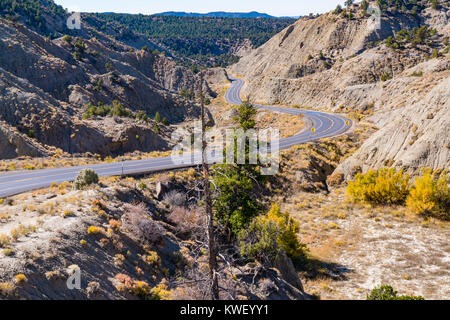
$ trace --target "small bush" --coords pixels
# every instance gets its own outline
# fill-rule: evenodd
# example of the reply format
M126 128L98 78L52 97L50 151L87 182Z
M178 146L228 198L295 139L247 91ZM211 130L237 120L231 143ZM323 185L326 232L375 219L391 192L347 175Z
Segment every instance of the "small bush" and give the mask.
M94 226L90 226L87 230L88 235L92 235L105 234L106 232L104 228Z
M144 300L170 300L171 291L167 290L167 286L163 283L158 284L156 287L152 288L146 282L142 281L136 281L132 279L127 275L123 274L117 274L114 279L117 283L116 288L119 292L127 292L136 296Z
M333 12L335 15L339 15L343 10L341 5L338 4L336 8Z
M186 99L190 100L194 100L195 98L195 93L193 89L189 90L185 88L184 88L180 90L179 95Z
M182 207L178 207L173 210L168 216L168 220L176 226L176 233L186 238L191 238L199 239L203 237L205 233L206 227L206 222L204 210L202 208L193 206L188 209Z
M26 276L23 274L19 274L15 276L15 284L17 285L21 285L25 284L28 280Z
M85 187L90 185L98 183L99 179L98 175L93 170L89 169L83 169L78 175L75 180L73 184L73 189L76 190L81 190Z
M171 298L172 292L166 287L168 286L163 283L161 283L159 284L151 290L152 296L152 300L170 300Z
M266 265L274 262L282 249L291 259L296 259L304 255L306 250L306 246L300 242L297 235L299 231L299 227L297 222L290 218L289 213L282 213L278 204L274 204L267 215L258 217L254 219L248 228L243 230L239 235L241 254L251 259L255 259Z
M10 237L6 235L2 234L0 234L0 248L3 248L7 246L11 241Z
M367 295L367 300L425 300L423 297L419 296L398 296L396 291L394 290L392 286L390 286L384 285L373 289L369 295Z
M380 76L380 80L384 82L388 80L392 79L392 77L389 73L385 72Z
M438 10L440 7L440 5L439 0L430 0L431 4L431 6L434 10Z
M160 242L165 234L164 228L157 222L151 219L147 212L147 208L144 204L134 205L130 205L128 204L123 207L125 212L122 216L121 221L121 230L127 231L127 232L138 240L145 244L156 244Z
M126 109L125 108L122 103L121 103L116 100L114 100L111 107L111 112L109 113L113 116L122 117L133 117L133 115Z
M14 255L14 251L12 249L8 248L2 250L3 255L8 256L10 256Z
M450 178L447 171L438 174L438 172L433 172L432 169L424 169L422 177L416 179L413 187L411 190L406 202L407 207L417 214L434 216L445 219L450 219L450 186L449 188Z
M135 119L141 120L147 122L149 121L149 118L146 112L144 111L140 111L138 112L137 112L135 117L137 118Z
M141 182L138 184L138 188L142 190L143 190L147 189L147 185L143 182Z
M112 63L108 62L106 63L105 64L105 69L108 71L106 72L111 72L113 70L113 66Z
M158 122L158 123L162 121L161 116L159 112L156 112L155 116L154 117L154 121Z
M0 296L9 297L15 295L16 289L14 285L8 282L1 282L0 285Z
M17 241L20 237L29 235L31 233L36 231L36 226L32 225L27 226L21 225L19 225L19 226L10 230L10 235L12 240Z
M146 282L142 281L135 281L134 284L131 289L131 292L142 299L149 299L149 296L151 296L151 289L149 285Z
M349 182L347 189L347 196L355 202L369 203L375 205L402 205L404 204L409 193L409 176L405 174L401 171L397 172L394 168L384 168L377 171L370 170L365 174L357 174L354 181Z
M304 255L305 245L301 244L299 240L297 235L299 232L299 224L295 220L290 217L289 213L285 213L281 212L279 204L274 204L264 219L267 221L274 221L278 226L280 230L280 234L277 240L277 244L281 247L290 258L295 259L303 255Z
M186 196L184 193L174 190L172 191L171 191L165 195L164 196L163 200L172 207L180 207L185 205L186 203Z
M158 125L155 123L153 126L153 131L157 134L159 134L161 131Z
M437 58L442 56L442 54L439 50L435 48L435 49L432 50L431 58L433 58L431 59Z
M70 210L65 210L62 214L62 216L63 218L72 217L74 216L74 213Z
M245 257L256 260L266 265L272 264L276 259L279 254L279 247L276 240L279 237L280 231L275 222L271 221L265 221L260 218L256 218L251 222L250 226L242 231L239 235L241 254Z
M94 88L92 88L96 91L101 91L103 84L103 79L101 78L99 78L95 84Z
M78 61L81 61L83 58L82 54L79 52L75 52L72 54L74 59Z
M121 225L119 221L112 219L109 222L109 224L114 231L117 232L119 231Z
M66 35L62 38L66 43L71 44L72 42L72 37L70 35Z
M142 261L154 267L158 267L161 266L161 259L157 252L153 251L148 251L147 254L142 255L141 258Z

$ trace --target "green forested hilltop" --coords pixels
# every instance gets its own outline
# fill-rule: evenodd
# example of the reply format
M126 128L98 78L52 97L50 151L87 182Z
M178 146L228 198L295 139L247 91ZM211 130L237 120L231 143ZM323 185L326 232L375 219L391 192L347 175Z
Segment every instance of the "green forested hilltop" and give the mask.
M117 32L126 26L133 31L146 35L153 41L168 49L172 54L185 61L193 59L202 64L213 65L225 65L235 60L235 57L231 54L230 49L248 38L254 47L260 46L274 35L294 22L294 19L227 18L160 16L153 16L105 13L94 15L99 19L106 21L109 27L113 26Z
M14 20L20 17L24 18L24 22L28 25L37 29L42 32L53 31L51 30L47 30L46 23L43 14L54 16L58 15L62 17L66 16L65 10L60 6L49 0L0 0L0 16L4 16Z

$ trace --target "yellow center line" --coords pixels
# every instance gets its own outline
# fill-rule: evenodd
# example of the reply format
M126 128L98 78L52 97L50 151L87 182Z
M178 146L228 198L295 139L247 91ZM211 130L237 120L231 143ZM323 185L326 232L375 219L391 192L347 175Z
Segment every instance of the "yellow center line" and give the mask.
M312 136L316 136L316 135L325 133L332 129L334 125L334 120L324 115L321 115L331 121L331 126L329 128L324 131L318 132Z

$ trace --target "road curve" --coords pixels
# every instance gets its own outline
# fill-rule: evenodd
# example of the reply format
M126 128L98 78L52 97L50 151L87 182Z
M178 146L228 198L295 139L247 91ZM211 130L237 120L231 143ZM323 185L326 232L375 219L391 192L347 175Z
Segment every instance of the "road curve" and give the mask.
M0 198L14 195L42 188L48 187L53 183L61 183L65 181L73 181L79 172L83 169L89 168L95 170L99 176L117 176L131 174L147 173L193 166L201 163L201 158L200 154L185 155L183 164L175 163L171 157L166 157L160 158L91 165L29 171L23 171L9 172L0 174ZM257 108L278 112L298 115L302 114L311 121L311 126L315 128L315 133L311 130L307 130L291 137L280 140L280 149L286 149L292 146L297 145L327 137L337 136L347 131L351 126L351 122L344 118L331 114L306 110L294 109L256 105ZM226 94L226 98L229 103L238 105L242 103L239 94L244 82L240 79L232 78L232 84ZM211 155L210 162L214 162L214 158Z
M307 110L259 105L255 105L256 108L263 109L276 112L285 113L301 116L301 115L310 120L311 123L309 129L288 138L280 139L280 149L286 149L293 146L302 144L324 138L337 136L343 134L351 128L352 124L350 120L337 115L322 112ZM226 93L226 99L229 103L237 105L243 104L240 96L240 92L244 84L243 79L231 78L232 82L232 85ZM311 129L314 128L314 133Z

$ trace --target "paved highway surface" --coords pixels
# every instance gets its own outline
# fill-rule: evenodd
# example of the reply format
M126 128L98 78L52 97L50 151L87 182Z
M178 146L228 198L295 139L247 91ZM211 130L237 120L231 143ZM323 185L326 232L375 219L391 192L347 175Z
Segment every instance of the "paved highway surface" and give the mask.
M84 166L37 170L31 171L20 171L4 173L0 174L0 198L50 186L53 182L57 183L61 183L65 181L73 181L77 175L82 169L90 168L96 171L99 176L119 176L125 174L132 174L147 173L171 169L194 166L201 163L201 158L200 154L192 154L184 157L183 164L175 163L171 157L152 159L100 164ZM301 116L303 114L305 118L309 120L309 125L307 129L300 133L291 137L280 140L280 149L286 149L294 145L297 145L327 137L331 137L339 135L350 129L351 123L349 120L336 115L314 111L256 105L257 108L264 109L276 112L287 113ZM226 94L226 98L229 103L239 105L242 101L239 96L240 91L245 82L241 79L232 78L232 84ZM214 157L210 155L209 162L214 162Z

